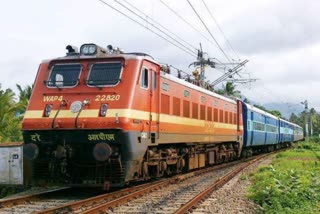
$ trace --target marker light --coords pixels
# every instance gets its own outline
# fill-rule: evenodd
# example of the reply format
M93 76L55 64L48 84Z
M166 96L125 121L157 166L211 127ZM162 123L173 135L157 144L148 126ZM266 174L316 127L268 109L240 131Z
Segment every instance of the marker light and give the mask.
M45 106L44 117L49 117L52 109L52 104L48 104Z
M89 56L97 54L97 46L94 44L85 44L81 46L80 49L80 55L84 55Z
M99 115L99 116L104 117L106 116L106 113L108 108L108 104L101 104Z

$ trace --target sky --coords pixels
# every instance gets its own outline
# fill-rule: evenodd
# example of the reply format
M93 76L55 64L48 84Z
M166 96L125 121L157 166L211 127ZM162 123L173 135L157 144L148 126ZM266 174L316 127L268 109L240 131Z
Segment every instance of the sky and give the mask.
M133 10L133 6L139 9L138 14L147 21L138 18L113 0L103 0L140 22L143 27L112 9L98 0L30 0L28 1L5 1L1 2L0 25L0 42L1 46L0 55L0 62L1 70L0 81L2 89L11 88L16 90L16 83L24 86L33 84L38 67L42 60L64 56L66 52L65 47L70 44L80 47L83 43L94 43L104 47L110 44L121 48L126 52L143 52L153 56L156 61L172 65L189 73L193 71L193 67L187 67L197 59L149 31L159 32L153 26L160 27L159 23L166 28L164 31L173 33L178 36L176 40L190 49L195 51L201 42L203 50L208 57L217 59L221 62L237 62L248 59L249 61L236 78L257 79L254 83L238 84L236 89L241 91L244 96L262 105L266 103L275 102L298 104L307 99L310 107L320 111L320 72L318 66L320 58L320 20L318 16L320 9L320 1L316 0L243 0L189 0L194 7L225 54L221 51L194 12L186 0L118 0ZM207 69L206 74L207 80L213 81L222 75L226 71L221 65L221 69ZM204 6L203 1L206 3L218 26L216 24ZM175 14L167 8L164 3L176 12ZM153 25L152 19L158 23ZM187 24L178 16L183 17Z

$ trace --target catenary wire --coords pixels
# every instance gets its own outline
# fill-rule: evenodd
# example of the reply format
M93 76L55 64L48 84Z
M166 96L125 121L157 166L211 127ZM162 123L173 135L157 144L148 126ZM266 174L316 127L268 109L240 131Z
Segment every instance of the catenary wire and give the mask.
M184 18L176 11L166 3L162 0L159 0L161 4L162 4L170 11L176 16L180 19L191 28L198 33L210 43L217 48L219 48L216 43L215 43L202 33L201 32L200 30L195 27L189 22ZM229 67L222 62L216 58L212 58L214 59L222 65L223 65L228 69L230 69L230 67Z
M186 44L190 46L196 50L198 49L195 47L190 43L181 38L180 36L174 33L164 26L149 16L138 8L136 7L128 1L126 0L122 0L125 2L133 8L145 16L156 24L158 25L173 35L177 38L179 39ZM147 21L145 18L144 21Z
M215 23L217 27L225 39L227 43L230 48L234 53L236 57L240 60L240 57L239 56L233 47L223 31L222 30L217 21L214 17L211 11L205 2L205 0L201 0L203 3L208 12Z
M137 24L148 30L156 35L161 38L178 48L188 54L193 57L197 57L197 54L194 53L187 50L173 42L168 39L159 33L155 32L155 31L150 29L146 26L133 18L116 8L110 4L102 0L98 0L98 1L107 6L116 11L122 15L126 17Z
M231 63L231 60L230 59L220 45L217 40L216 40L211 32L200 16L193 6L189 0L186 0L189 4L192 9L197 16L208 32L217 45L220 50L229 62Z
M175 15L179 18L186 24L190 27L195 31L198 33L210 43L216 47L217 48L218 48L217 45L213 42L198 29L195 27L189 22L184 18L176 11L169 6L168 4L161 0L159 0L160 2L161 3Z
M129 11L144 21L150 24L156 29L158 30L165 35L183 47L191 52L195 51L186 46L176 39L170 35L166 32L161 29L153 24L154 23L149 22L143 17L132 10L119 1L117 0L112 0ZM196 51L196 48L195 49Z

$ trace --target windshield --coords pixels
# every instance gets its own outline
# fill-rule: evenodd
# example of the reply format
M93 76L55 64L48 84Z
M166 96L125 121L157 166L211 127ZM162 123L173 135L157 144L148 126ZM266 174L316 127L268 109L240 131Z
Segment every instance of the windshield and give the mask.
M93 64L88 78L87 83L90 86L103 86L116 85L120 81L120 77L122 68L122 63L118 62L113 62L115 63L99 63Z
M56 87L60 88L67 87L73 87L77 85L78 83L80 73L81 69L81 65L79 64L57 64L56 66L55 64L50 74L47 84L48 87Z

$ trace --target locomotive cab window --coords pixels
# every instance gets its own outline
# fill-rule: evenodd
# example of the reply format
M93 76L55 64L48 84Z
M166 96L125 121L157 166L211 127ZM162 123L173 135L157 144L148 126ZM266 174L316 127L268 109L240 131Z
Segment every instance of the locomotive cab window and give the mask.
M140 81L140 85L142 88L146 88L147 90L148 86L148 78L149 80L148 76L148 72L149 73L147 68L143 67L141 72Z
M50 73L48 81L46 81L47 86L50 87L64 88L73 87L77 85L79 81L80 71L81 73L81 68L82 68L80 64L56 64L58 65L54 65Z
M90 72L88 76L87 83L90 86L112 86L118 84L120 80L120 77L122 69L122 63L118 62L115 62L111 63L97 63L92 65Z

